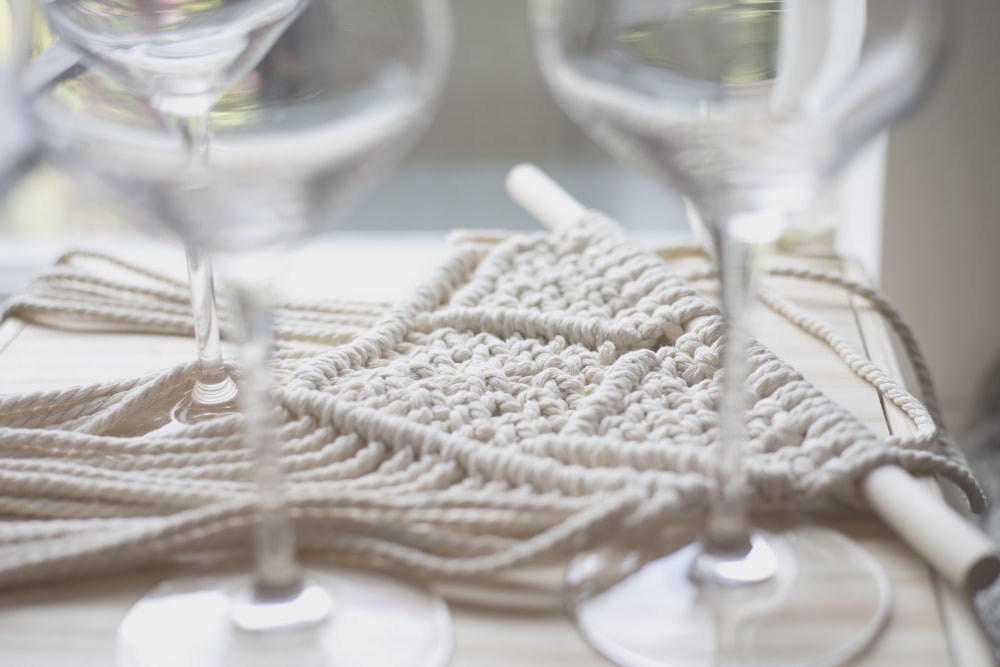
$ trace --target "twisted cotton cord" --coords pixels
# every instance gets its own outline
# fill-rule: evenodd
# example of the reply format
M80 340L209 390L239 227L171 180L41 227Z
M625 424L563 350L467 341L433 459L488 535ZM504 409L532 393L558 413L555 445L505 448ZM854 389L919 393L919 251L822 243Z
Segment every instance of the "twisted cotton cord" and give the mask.
M907 362L913 371L923 403L922 407L940 429L944 431L944 422L931 371L914 332L902 314L888 298L876 289L858 280L849 278L842 273L803 266L780 265L766 267L765 274L777 277L788 277L835 286L867 301L890 327L892 332L902 344ZM774 290L763 289L760 296L764 304L804 331L828 344L855 373L881 390L883 386L907 394L898 384L885 376L885 372L877 368L828 324L814 317ZM679 243L657 249L657 255L666 261L673 259L707 256L703 246L696 243ZM717 278L717 271L710 266L680 272L686 280L693 281Z
M850 278L839 272L798 265L771 265L764 268L767 276L786 277L835 286L867 301L882 318L902 345L906 360L914 373L923 407L937 425L944 431L945 425L931 371L912 328L888 297L866 283ZM869 377L868 373L877 371L884 374L880 368L871 372L872 363L860 364L857 359L861 354L827 323L817 319L774 290L763 289L760 301L801 329L826 343L840 355L843 361L863 379L872 381L875 375ZM707 254L703 246L697 243L679 243L657 249L657 255L666 261L692 257L705 258ZM679 274L689 281L717 279L717 271L711 265L694 269L679 270ZM863 371L854 370L857 364Z
M678 534L695 530L709 496L721 324L717 310L663 263L635 249L616 226L597 216L553 237L487 235L462 244L432 278L399 304L284 304L279 333L277 408L290 512L300 526L302 546L369 558L434 576L479 576L520 564L563 556L622 532L661 531ZM0 513L22 520L0 524L0 587L135 566L187 552L230 548L244 543L256 518L249 460L241 445L239 415L144 439L103 436L116 421L190 379L190 364L147 376L75 390L0 398L0 469L6 475ZM766 349L752 349L750 387L757 398L749 416L753 450L748 471L751 501L760 510L854 495L854 482L875 466L893 462L915 472L936 472L956 481L976 505L978 488L956 452L939 446L922 420L919 439L877 439ZM175 307L183 286L140 269L135 275L156 285L129 294L130 277L112 284L60 269L59 278L47 285L52 301L67 290L78 301L90 290L95 308L88 323L119 325L130 310L108 297L165 302L140 310L131 324L140 330L160 315L171 332L190 323ZM789 310L794 319L834 345L838 339ZM26 299L14 304L22 318L43 312ZM690 246L665 252L679 258L698 251ZM127 274L130 264L112 259L111 265ZM883 380L859 365L867 382ZM919 421L922 413L911 405L910 418Z
M902 457L910 459L911 470L925 455L920 448L935 448L947 453L949 461L937 473L963 488L974 512L985 511L984 493L976 480L963 473L964 464L956 466L953 461L962 461L964 456L956 440L945 428L931 373L912 330L895 307L884 297L866 285L834 273L793 267L771 269L771 274L805 279L839 286L869 301L889 325L902 344L908 361L915 374L921 395L920 399L904 389L901 384L873 363L830 326L810 316L790 301L770 290L762 290L761 300L773 310L806 332L827 343L853 372L879 391L882 396L903 411L915 427L912 435L891 434L887 439L893 445L908 450Z
M8 303L5 316L68 328L122 329L133 332L193 336L189 289L186 283L125 260L96 251L77 250L62 255L51 270L39 276ZM389 304L342 300L310 302L279 298L277 311L282 343L303 342L324 345L339 344L372 327L383 316ZM220 310L220 332L224 338L233 338L233 325L227 309Z
M946 430L931 372L912 328L888 298L869 285L836 272L801 266L766 266L765 273L771 276L793 278L835 286L867 301L882 318L902 345L907 362L914 373L920 395L919 399L875 364L829 324L816 318L776 291L769 289L760 289L760 300L772 310L805 332L822 341L835 351L849 369L876 389L885 398L902 410L914 426L915 433L904 437L895 433L888 438L893 445L908 450L902 457L909 460L907 467L913 471L929 472L932 467L918 450L922 447L937 448L948 453L949 459L962 461L964 455L953 436ZM963 473L964 463L956 466L948 462L936 472L963 489L974 511L985 511L984 495L977 481ZM674 258L705 256L704 249L696 243L663 248L656 253L664 258ZM682 275L692 281L717 278L717 273L713 267L686 270Z
M330 521L331 515L341 515L355 498L312 498L312 502L293 489L289 497L292 517L300 524L301 541L304 548L326 548L342 554L358 554L429 576L473 577L575 551L591 545L609 534L636 532L654 526L667 533L685 529L663 525L663 516L686 517L687 512L674 494L650 497L626 489L608 496L590 498L584 508L524 539L499 542L489 535L482 535L483 523L469 524L457 543L471 555L457 560L452 552L441 555L432 552L451 542L439 532L409 540L401 538L410 531L391 530L386 525L386 512L377 512L378 522ZM79 571L94 572L113 571L123 565L153 560L180 549L215 549L240 542L257 518L247 503L229 503L197 508L154 521L144 518L113 521L114 529L97 535L84 533L85 539L79 539L81 531L66 531L49 540L11 552L7 545L0 546L0 586L18 585L45 578L69 576ZM319 521L323 530L309 530L311 522ZM524 527L520 512L512 523ZM412 525L410 516L402 515L405 525Z
M943 428L944 423L931 372L912 328L905 320L900 311L891 303L887 297L871 287L857 280L851 279L842 274L813 268L784 266L770 268L771 275L792 277L836 286L864 299L871 304L880 315L890 326L893 332L902 344L908 361L914 372L922 400L933 421Z

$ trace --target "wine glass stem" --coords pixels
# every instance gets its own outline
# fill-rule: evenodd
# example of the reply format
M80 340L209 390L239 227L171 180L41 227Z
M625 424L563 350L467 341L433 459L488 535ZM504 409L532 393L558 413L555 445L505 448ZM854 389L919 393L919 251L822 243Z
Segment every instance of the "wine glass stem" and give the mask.
M732 559L747 553L751 547L750 532L747 515L745 488L746 473L743 457L743 448L746 437L746 419L747 403L745 389L748 369L747 356L750 341L748 312L753 299L753 247L725 230L728 221L712 226L718 259L722 309L725 317L725 335L722 354L723 369L719 406L720 418L719 451L714 468L715 491L709 506L706 528L702 541L702 550L708 557Z
M211 415L235 404L237 388L227 372L223 360L212 265L207 252L191 242L186 242L185 248L192 305L192 313L198 353L198 365L197 376L189 398L179 405L174 417L185 423L197 422L199 417ZM209 119L207 111L201 114L174 117L173 121L180 132L188 155L189 178L193 186L205 177L210 147Z
M188 169L191 180L195 182L202 177L208 166L210 143L210 108L200 113L182 116L169 116L180 133L188 159Z
M302 587L302 572L296 557L296 537L283 494L284 476L281 468L280 447L274 409L270 365L273 313L268 288L237 279L232 289L244 329L241 348L241 363L242 375L240 393L245 419L245 444L251 454L258 499L258 519L255 538L255 596L264 599L281 599L295 596Z
M227 376L222 356L221 341L215 298L213 273L211 264L207 254L195 245L188 243L185 248L192 303L194 327L198 350L198 385L214 385L224 381Z

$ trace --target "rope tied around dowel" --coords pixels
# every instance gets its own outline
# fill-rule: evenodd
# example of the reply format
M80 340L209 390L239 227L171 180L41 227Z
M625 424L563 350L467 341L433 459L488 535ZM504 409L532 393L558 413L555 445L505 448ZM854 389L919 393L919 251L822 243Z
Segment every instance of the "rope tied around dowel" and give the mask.
M352 302L282 303L279 317L276 402L289 504L304 548L360 556L419 575L471 577L565 556L617 533L650 530L681 534L696 530L707 503L715 444L721 322L717 309L691 283L711 276L700 269L683 278L656 256L637 249L618 225L595 213L554 233L462 238L434 276L397 305ZM186 364L137 378L0 399L0 547L0 587L138 566L184 553L236 546L245 540L256 515L247 455L240 442L241 416L224 417L162 436L112 437L115 422L192 382L194 365ZM925 401L906 393L833 330L775 294L764 294L769 306L834 349L851 369L902 408L916 426L914 437L878 438L761 344L750 350L748 477L750 503L760 511L840 499L857 503L856 482L874 467L893 462L914 473L937 473L962 489L977 510L983 495L955 446L940 430L931 382L906 326L881 296L837 275L786 269L777 273L839 285L871 301L891 321L916 361ZM14 299L6 313L35 323L186 335L191 327L185 284L113 258L79 252L68 256ZM672 248L662 254L682 257L693 248Z

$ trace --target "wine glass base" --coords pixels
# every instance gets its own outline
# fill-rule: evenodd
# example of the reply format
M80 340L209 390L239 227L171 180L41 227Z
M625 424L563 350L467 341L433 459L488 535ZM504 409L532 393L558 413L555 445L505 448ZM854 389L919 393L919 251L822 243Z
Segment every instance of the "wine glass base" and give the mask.
M102 433L109 435L123 437L150 436L168 436L176 434L185 427L212 419L237 414L240 409L239 401L235 394L232 398L214 403L199 404L195 402L190 393L179 399L173 399L169 396L142 411L127 415Z
M802 526L779 533L759 533L768 542L779 560L776 576L767 581L732 586L712 585L698 586L689 576L699 545L691 544L666 556L648 561L640 549L614 545L577 557L567 571L567 605L584 637L598 651L622 667L705 667L723 665L747 667L827 667L839 665L866 648L885 626L891 606L891 591L887 576L877 562L865 550L837 532L814 526Z
M351 569L327 570L307 570L307 587L321 588L332 602L332 610L324 620L279 631L248 632L235 625L232 611L253 584L248 573L171 579L152 590L131 608L118 629L117 658L120 667L263 667L284 664L317 667L353 665L368 667L444 667L450 660L453 645L450 616L444 601L430 592L391 577Z
M170 414L170 423L165 425L165 428L175 431L181 428L214 419L239 413L240 409L239 401L234 397L232 400L215 404L197 404L188 399L178 404Z

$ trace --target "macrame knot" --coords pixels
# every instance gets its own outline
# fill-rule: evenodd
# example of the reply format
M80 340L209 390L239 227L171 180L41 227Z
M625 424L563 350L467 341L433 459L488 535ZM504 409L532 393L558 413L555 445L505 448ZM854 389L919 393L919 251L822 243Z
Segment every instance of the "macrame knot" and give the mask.
M454 237L453 253L430 279L397 304L282 302L278 317L277 402L289 511L299 524L303 547L367 557L412 573L446 577L488 576L503 569L562 558L623 532L647 530L691 534L704 516L716 456L722 322L717 307L658 257L637 248L619 226L595 212L555 233ZM139 377L50 392L0 397L0 510L8 519L0 536L0 587L113 570L241 544L255 518L249 459L241 444L239 415L149 437L125 438L114 435L118 422L190 384L193 366L188 364ZM837 351L847 366L903 409L916 426L916 436L878 438L764 346L755 345L748 355L749 440L746 444L746 491L753 510L779 509L839 499L858 503L856 483L875 466L894 462L915 473L937 473L961 486L974 508L982 505L982 494L954 444L940 430L933 390L909 331L881 296L840 276L793 269L781 274L838 285L868 299L887 315L917 365L924 403L905 392L833 330L778 295L764 292L768 306ZM186 335L192 327L183 284L115 258L75 252L13 299L6 313L38 324ZM663 249L668 258L699 258L697 247ZM713 271L702 263L689 274L703 280Z

